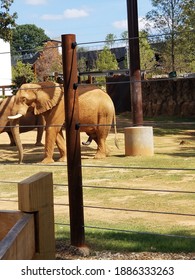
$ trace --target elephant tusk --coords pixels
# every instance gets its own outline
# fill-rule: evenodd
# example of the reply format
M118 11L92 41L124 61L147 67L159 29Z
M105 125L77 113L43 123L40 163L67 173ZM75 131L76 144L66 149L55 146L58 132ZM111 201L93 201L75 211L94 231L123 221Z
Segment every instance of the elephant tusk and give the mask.
M12 120L17 119L23 116L21 115L23 114L18 113L20 114L17 114L13 116L8 116L8 119Z

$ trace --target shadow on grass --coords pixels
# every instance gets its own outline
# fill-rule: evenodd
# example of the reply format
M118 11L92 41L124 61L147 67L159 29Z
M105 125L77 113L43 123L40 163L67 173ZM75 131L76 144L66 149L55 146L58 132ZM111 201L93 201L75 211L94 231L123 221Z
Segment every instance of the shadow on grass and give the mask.
M172 152L171 155L171 156L176 157L182 157L186 158L191 157L195 157L195 152L194 151L192 152L174 152L176 153ZM169 155L171 154L165 153L161 153L164 155Z
M151 252L174 253L190 253L195 252L195 238L189 238L190 231L171 232L169 235L173 235L172 237L168 236L158 235L146 233L130 233L118 232L114 231L96 230L86 229L85 234L86 245L90 247L93 251L101 251L108 250L112 252ZM69 233L65 231L61 232L57 231L57 240L64 240L67 244L69 241ZM178 237L182 235L184 237Z
M155 154L168 155L174 157L185 157L183 158L195 157L195 149L192 145L192 147L182 147L181 146L180 151L175 152L173 151L169 152L171 153L161 152L162 153L158 152Z

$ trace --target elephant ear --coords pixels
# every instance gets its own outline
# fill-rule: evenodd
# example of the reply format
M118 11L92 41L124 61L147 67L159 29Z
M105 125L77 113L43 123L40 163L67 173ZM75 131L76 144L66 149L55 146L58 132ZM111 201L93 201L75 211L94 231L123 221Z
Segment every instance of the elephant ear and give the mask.
M63 97L64 93L63 91L63 87L56 83L47 81L45 82L39 82L35 93L36 95L36 100L34 108L34 114L36 115L41 114L51 109L59 103Z

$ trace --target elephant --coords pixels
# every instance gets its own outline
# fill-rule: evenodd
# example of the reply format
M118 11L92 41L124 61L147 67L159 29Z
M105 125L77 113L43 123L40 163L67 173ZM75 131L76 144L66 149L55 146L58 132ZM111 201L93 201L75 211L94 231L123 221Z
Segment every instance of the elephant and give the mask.
M87 140L88 141L84 141L83 140L82 145L89 146L93 140L92 136L89 136Z
M41 116L35 116L31 107L29 107L29 108L26 115L22 117L21 118L19 122L20 127L19 128L20 133L23 133L32 130L37 126L37 134L35 146L42 146L41 142L44 129L43 124L44 126L43 117ZM1 100L0 107L0 133L6 132L8 135L10 139L10 146L14 146L16 145L12 134L10 126L10 122L8 119L8 117L11 113L13 105L15 100L15 96L13 95L14 96L6 97L7 98Z
M18 120L21 116L26 114L29 106L34 106L34 115L43 115L46 124L45 133L45 154L42 163L54 163L53 156L55 144L57 145L60 153L60 159L57 161L66 161L66 155L65 140L62 131L65 121L64 94L64 89L62 85L51 81L46 81L44 82L23 84L17 92L15 101L13 107L12 113L9 117L12 121L13 126L12 130L19 152L19 162L21 162L23 158L23 151L17 127ZM79 118L79 124L90 124L92 126L80 125L80 132L86 132L89 137L97 143L97 150L94 158L99 159L107 157L106 144L106 139L110 131L113 122L116 123L115 108L110 96L106 92L95 86L86 86L78 86ZM115 131L115 144L117 147L116 125L114 125Z

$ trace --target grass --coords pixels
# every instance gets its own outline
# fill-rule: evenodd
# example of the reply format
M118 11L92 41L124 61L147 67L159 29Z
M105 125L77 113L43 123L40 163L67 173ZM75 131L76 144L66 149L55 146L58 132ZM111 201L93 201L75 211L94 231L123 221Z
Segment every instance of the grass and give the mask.
M131 252L150 252L173 253L186 253L195 252L195 243L193 239L181 238L174 236L173 237L143 233L138 233L128 232L128 233L111 230L94 230L85 228L85 234L86 244L92 251L101 251L108 250L114 253L116 252L120 253ZM62 240L66 243L69 244L70 235L68 230L60 228L62 229L57 229L57 240ZM185 234L187 233L182 231L181 234ZM174 232L169 233L174 235Z
M114 135L110 134L107 141L111 151L110 156L102 160L94 160L95 144L93 143L88 147L82 147L82 174L85 211L86 242L93 250L132 251L179 252L195 252L195 243L193 239L186 238L162 236L162 234L171 235L180 235L188 237L195 237L195 216L173 215L154 213L149 213L145 211L162 212L170 212L195 215L194 207L195 197L194 191L195 187L195 138L193 120L186 120L187 124L183 125L178 119L170 120L158 120L158 126L154 126L154 146L155 154L151 157L125 157L124 152L124 142L123 127L127 122L124 116L120 116L120 125L118 136L120 144L119 151L114 145ZM41 171L53 173L55 210L55 222L62 225L56 225L56 238L69 242L69 228L63 225L69 223L69 212L68 207L62 204L68 204L67 171L66 164L39 165L35 163L40 161L43 152L43 148L32 146L35 132L30 132L31 138L27 140L27 133L22 135L25 146L24 161L29 164L15 165L17 154L15 148L8 147L4 138L4 145L0 145L1 156L0 161L0 181L8 181L1 184L0 199L17 199L17 182ZM127 211L111 211L103 208L123 208ZM1 203L1 208L6 208L8 203ZM81 138L85 140L86 136L82 134ZM104 230L99 228L109 228L112 230ZM93 207L101 207L104 209L97 209ZM155 120L146 120L150 123ZM59 156L56 151L55 157ZM17 202L14 207L17 208ZM118 233L115 229L119 229ZM143 234L136 232L144 232Z

